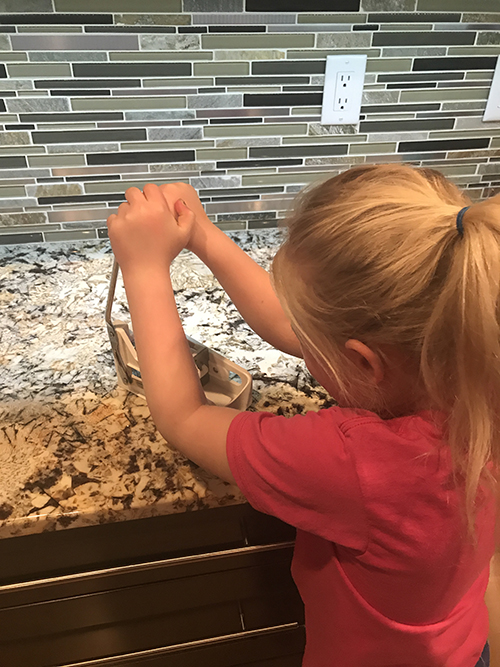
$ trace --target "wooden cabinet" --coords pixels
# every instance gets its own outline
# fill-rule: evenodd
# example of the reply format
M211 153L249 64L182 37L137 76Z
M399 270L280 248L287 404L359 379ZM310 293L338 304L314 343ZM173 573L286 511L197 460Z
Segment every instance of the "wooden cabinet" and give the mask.
M0 540L0 667L110 666L187 667L300 667L304 645L303 606L290 574L290 568L295 530L279 521L256 512L246 504L228 507Z

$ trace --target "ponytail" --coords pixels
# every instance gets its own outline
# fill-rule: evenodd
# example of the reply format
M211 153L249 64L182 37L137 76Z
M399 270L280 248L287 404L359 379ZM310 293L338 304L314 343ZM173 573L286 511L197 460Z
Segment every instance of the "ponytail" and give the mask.
M421 363L422 375L429 394L437 405L448 413L447 429L456 478L464 480L467 520L469 531L473 530L478 486L482 480L494 482L492 472L500 468L500 332L499 319L500 297L500 195L471 206L462 217L462 231L451 228L443 250L443 262L448 265L447 274L427 325L424 330Z

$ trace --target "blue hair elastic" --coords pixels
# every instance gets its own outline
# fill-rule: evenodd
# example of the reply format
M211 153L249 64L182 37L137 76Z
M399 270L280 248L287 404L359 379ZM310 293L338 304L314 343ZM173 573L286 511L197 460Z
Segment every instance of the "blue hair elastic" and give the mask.
M460 236L463 236L464 231L463 226L462 220L465 213L470 207L471 206L468 206L463 208L458 212L456 220L456 226Z

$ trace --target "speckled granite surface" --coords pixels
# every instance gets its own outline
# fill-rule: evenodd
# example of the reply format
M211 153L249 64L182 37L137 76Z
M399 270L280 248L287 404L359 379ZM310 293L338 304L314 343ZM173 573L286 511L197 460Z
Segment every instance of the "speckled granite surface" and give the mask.
M0 247L0 537L5 537L180 512L245 502L238 489L202 471L169 446L156 431L144 400L119 389L103 316L113 255L108 241ZM184 251L174 263L173 280L179 309L186 333L247 369L254 378L253 410L267 410L286 415L331 404L327 395L309 376L302 361L274 350L250 330L208 269L193 255ZM279 230L231 233L235 241L267 268L281 238ZM112 317L127 320L125 292L119 283Z

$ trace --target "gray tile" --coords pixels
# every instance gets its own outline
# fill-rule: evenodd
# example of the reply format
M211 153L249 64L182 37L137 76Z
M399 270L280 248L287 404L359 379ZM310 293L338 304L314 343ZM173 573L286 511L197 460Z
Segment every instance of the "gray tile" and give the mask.
M5 199L0 199L0 208L8 209L12 209L30 207L35 207L38 203L36 199L32 198L24 197L25 198Z
M33 90L33 81L29 80L4 79L0 79L0 90Z
M281 139L280 137L256 137L249 136L242 138L234 138L216 139L216 148L225 148L240 147L261 146L280 145Z
M151 173L171 172L196 171L196 172L205 171L211 171L215 169L215 161L211 162L198 162L186 163L150 164L149 169Z
M72 100L72 106L75 111L82 110L114 110L149 109L158 108L163 109L167 107L177 108L185 106L186 102L185 97L178 97L171 96L167 97L148 97L140 98L128 97L100 98L81 98Z
M69 63L45 64L34 64L28 63L26 64L15 64L7 65L7 69L10 77L23 77L36 78L49 76L52 77L68 77L72 76L71 68Z
M309 123L308 136L325 135L349 135L358 133L358 129L356 125L326 125L319 123Z
M48 184L32 186L27 184L26 189L28 195L36 197L70 195L79 195L84 193L82 186L78 183L57 183L53 184Z
M23 243L38 243L43 242L43 233L27 233L25 234L0 234L0 245L17 245Z
M230 76L249 75L249 63L237 62L238 63L224 62L209 62L207 63L194 63L193 67L194 69L194 75L201 76Z
M229 222L221 223L216 222L214 225L223 231L238 231L247 229L246 223L238 221ZM0 238L1 239L1 235Z
M465 31L441 32L436 31L430 32L394 32L378 33L373 35L373 46L406 46L447 45L473 45L476 37L476 32Z
M262 50L253 49L243 50L229 49L231 50L216 50L214 53L214 60L244 61L263 60L284 59L287 53L283 50L274 49Z
M242 107L243 103L243 94L221 94L219 95L203 95L189 96L187 97L188 107L197 109L218 107L221 108Z
M227 34L204 34L201 36L202 46L205 49L251 49L270 48L274 49L287 48L314 47L314 35L299 35L301 34L288 35L253 33L247 34L243 33Z
M137 0L54 0L55 10L58 12L125 12L129 11L136 12L138 8ZM140 9L144 12L182 12L181 0L141 0Z
M33 97L34 98L16 99L6 99L6 105L9 112L34 112L57 111L70 111L69 101L67 98Z
M116 212L117 208L115 207L104 207L106 208L76 210L72 209L70 210L48 211L48 217L49 221L54 222L66 223L78 221L101 221L107 218L111 213Z
M240 13L225 13L193 14L193 23L196 25L224 25L243 24L254 25L282 23L295 24L297 15L288 13Z
M26 144L30 144L31 140L30 136L28 132L18 132L12 131L10 132L0 132L0 145L6 146L7 145Z
M497 13L464 13L461 20L467 23L494 22L498 21L498 7L497 9Z
M12 49L8 34L0 34L0 50L10 51Z
M383 49L382 54L383 58L391 58L411 56L417 56L421 57L425 56L429 57L436 56L445 56L447 52L446 47L388 47ZM376 63L372 63L369 69L373 69L372 64L376 67ZM390 65L391 61L385 61L385 63ZM378 67L376 71L380 71ZM385 71L389 71L387 67Z
M350 33L333 33L325 34L321 33L317 35L317 48L324 48L333 47L338 48L348 48L352 47L361 48L369 48L371 45L372 35L360 32L358 33L348 32Z
M477 44L482 45L496 45L500 44L500 32L484 32L478 34Z
M146 50L197 50L201 48L200 35L196 34L145 34L140 36L140 41L141 49Z
M66 155L62 156L54 155L47 155L45 156L29 156L28 160L30 167L41 167L64 166L75 166L79 165L84 166L86 163L84 155Z
M79 144L57 144L49 145L47 148L49 154L70 153L74 153L105 152L116 152L120 150L120 147L118 143L110 143L84 144L77 143Z
M31 212L29 213L6 213L0 214L0 228L5 227L25 225L39 225L46 224L48 220L46 212Z
M419 11L438 11L443 10L448 11L461 11L468 12L471 8L471 4L469 0L418 0L416 9ZM475 0L474 5L474 10L481 12L498 12L498 0Z
M48 12L50 13L54 11L52 4L52 0L0 0L0 13L26 13L34 12L38 13L43 12Z
M80 142L84 143L97 142L112 142L142 140L146 139L146 131L143 129L125 129L121 130L102 130L46 131L36 131L32 133L34 142L42 144L78 143Z
M334 13L330 14L326 13L317 14L299 14L297 18L298 23L318 23L322 22L329 23L367 23L367 16L360 13Z
M417 0L362 0L361 7L361 11L375 11L379 12L384 11L406 11L410 12L415 11ZM439 6L439 0L433 1L434 5L431 11L436 11L442 7Z
M28 57L26 53L14 52L4 51L0 51L0 62L16 62L27 61Z
M193 110L183 109L181 110L172 110L150 111L125 111L125 119L131 121L163 120L180 119L194 119L197 113Z
M153 51L141 51L137 52L110 52L109 57L111 61L124 61L129 62L133 61L136 66L138 61L148 61L148 63L155 64L153 61L159 61L170 66L169 61L173 61L180 60L184 61L187 59L184 51L168 51L170 52L161 51L157 52ZM191 70L190 62L198 60L212 60L213 56L212 52L204 51L195 51L191 50L189 53L189 63L178 63L189 71L179 74L188 77ZM168 72L169 77L173 75L173 72ZM160 73L155 74L160 76Z
M244 8L243 5L243 0L184 0L184 12L242 12Z
M97 239L97 236L95 230L90 230L86 231L80 230L73 231L49 232L44 233L45 240L49 242L69 241L76 240L84 240Z
M202 128L195 126L189 126L191 127L173 128L154 128L148 129L148 139L152 141L175 140L203 139Z
M295 157L300 157L320 155L342 155L347 153L347 144L322 144L318 145L307 145L303 146L297 145L291 146L269 147L261 147L251 148L249 151L250 158Z
M108 50L138 50L138 36L126 34L101 34L95 35L91 34L75 35L50 34L52 35L12 35L11 38L14 49L35 51L56 50L70 51L93 50L101 51Z
M108 60L108 54L104 51L33 51L29 54L31 62L85 62L103 62Z
M184 14L115 14L115 25L142 25L146 26L165 25L189 25L191 22L191 16Z
M191 179L191 185L197 190L209 188L219 188L223 187L230 188L237 188L241 187L241 176L205 176L203 177L195 177Z

